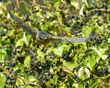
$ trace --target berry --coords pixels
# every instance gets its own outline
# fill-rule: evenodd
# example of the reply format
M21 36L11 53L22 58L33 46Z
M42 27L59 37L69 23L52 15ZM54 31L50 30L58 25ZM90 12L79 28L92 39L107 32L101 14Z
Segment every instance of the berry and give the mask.
M97 24L100 26L103 24L99 23Z
M99 69L97 69L97 73L100 74L103 72Z
M74 73L73 78L77 78L77 75L75 74Z
M104 68L103 73L106 74L108 73L108 68Z
M9 71L10 75L12 72L13 71Z
M8 79L10 79L10 76L8 75L5 77Z
M27 15L24 21L25 23L25 21L29 21L30 19L29 20L29 15Z
M17 71L14 71L14 75L16 76L17 75Z
M24 69L27 69L27 67L24 67Z
M0 62L0 66L2 66L3 62Z
M74 72L76 69L77 68L73 68L72 72Z
M61 9L63 9L63 7L61 6L58 7Z
M48 50L43 48L41 51L44 53Z

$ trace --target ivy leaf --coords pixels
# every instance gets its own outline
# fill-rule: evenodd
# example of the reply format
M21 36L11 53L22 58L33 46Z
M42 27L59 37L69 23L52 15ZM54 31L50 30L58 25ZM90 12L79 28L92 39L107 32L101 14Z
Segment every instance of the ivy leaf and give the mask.
M27 38L24 31L23 36L24 43L28 46L29 44L29 39L27 42Z
M48 15L46 16L53 17L53 14L47 11L46 13Z
M110 15L108 13L107 15L107 20L109 24L110 22Z
M83 4L84 2L86 6L89 7L89 5L88 0L82 0Z
M77 11L78 9L78 3L73 0L71 1L71 5L73 5L76 9Z
M59 12L54 13L57 15L58 20L60 23L61 25L62 23L62 17Z
M64 45L61 46L56 49L54 49L54 53L57 55L62 56L63 51L64 49Z
M108 38L108 43L110 43L110 38Z
M70 62L66 62L64 59L63 63L64 67L63 65L63 70L66 72L71 74L74 67L77 66L77 63L72 62L74 61ZM74 64L73 65L73 63L74 63ZM69 70L68 71L68 69L69 69Z
M0 82L1 88L4 88L5 86L5 82L6 78L4 74L0 73Z
M85 79L84 72L84 68L82 66L78 71L78 77L83 80Z
M83 15L84 5L83 5L79 12L80 15Z
M97 58L97 62L99 62L99 59L102 58L103 60L107 59L107 55L104 55L104 54L107 49L103 49L101 48L98 50L94 47L89 48L92 49L99 55L99 58Z
M87 65L90 69L91 71L93 67L94 66L96 61L95 60L95 56L93 55L88 57L88 61Z
M56 85L58 81L58 75L55 75L54 77L54 81L55 83L54 84Z
M14 30L8 30L7 35L10 36L14 34Z
M60 10L59 7L59 3L61 2L55 2L54 4L55 8L59 11Z
M56 24L56 21L54 19L52 22L51 21L49 25L52 26Z
M27 66L25 67L29 67L30 63L30 56L26 56L25 60L24 61L24 67Z
M46 31L48 30L48 27L42 24L41 25L41 30Z
M19 39L16 44L15 47L19 46L23 46L24 44L24 40L23 39Z
M4 62L4 60L6 56L5 54L1 54L0 57L0 62Z

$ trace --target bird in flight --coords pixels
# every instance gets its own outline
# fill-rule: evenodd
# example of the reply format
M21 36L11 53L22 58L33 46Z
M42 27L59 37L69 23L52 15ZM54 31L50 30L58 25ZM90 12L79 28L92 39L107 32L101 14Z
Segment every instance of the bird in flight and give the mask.
M77 38L67 37L54 35L50 33L49 33L46 31L41 31L34 28L26 24L25 22L21 21L21 19L15 16L12 12L10 12L12 11L7 8L8 11L12 19L17 22L20 27L27 32L33 36L35 36L38 43L40 44L44 44L44 45L48 43L53 40L60 40L72 43L74 42L78 42L79 43L88 41L90 38L95 38L96 36L96 35L91 37L85 38Z

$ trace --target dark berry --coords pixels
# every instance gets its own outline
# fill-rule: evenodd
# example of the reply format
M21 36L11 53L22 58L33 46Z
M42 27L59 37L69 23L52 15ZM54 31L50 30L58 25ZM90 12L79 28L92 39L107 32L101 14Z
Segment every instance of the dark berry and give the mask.
M108 73L108 68L104 68L103 73L106 74Z
M77 68L73 68L72 72L74 72L76 69Z
M10 79L10 76L8 75L5 77L8 79Z
M2 66L3 62L0 62L0 66Z
M10 75L12 72L13 71L9 71Z
M100 26L103 24L99 23L97 24Z
M99 69L97 69L97 73L99 73L99 74L103 72Z
M75 74L74 73L73 78L77 78L77 75Z
M58 7L61 9L63 9L63 7L61 6Z
M17 75L17 71L15 71L14 73L15 77Z

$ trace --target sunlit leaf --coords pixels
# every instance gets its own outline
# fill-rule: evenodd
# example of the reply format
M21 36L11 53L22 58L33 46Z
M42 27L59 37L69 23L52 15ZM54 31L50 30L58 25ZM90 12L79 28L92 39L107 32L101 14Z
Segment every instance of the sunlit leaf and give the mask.
M28 46L29 42L28 40L27 42L27 38L24 31L23 35L23 39L25 44Z
M16 43L15 47L24 45L24 40L23 39L19 39Z
M72 4L76 9L77 11L78 9L78 3L72 0L71 2L71 6Z
M53 14L52 13L47 11L46 13L48 15L46 16L53 17Z
M59 2L55 2L54 5L57 10L61 10L59 8Z
M87 65L90 69L91 71L93 67L94 66L96 61L95 60L95 56L93 54L91 58L91 56L88 57L88 61Z
M86 6L89 7L88 2L88 0L82 0L83 4L84 2Z
M4 74L0 73L0 84L1 88L4 88L5 86L5 84L6 78Z
M42 24L41 27L41 28L43 31L47 31L48 29L48 27L47 26Z

